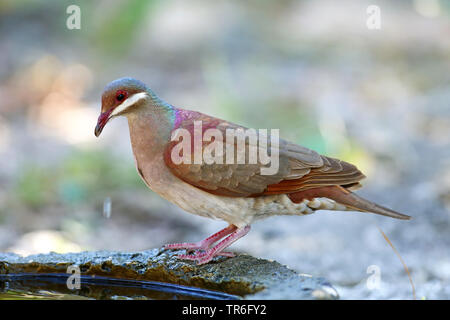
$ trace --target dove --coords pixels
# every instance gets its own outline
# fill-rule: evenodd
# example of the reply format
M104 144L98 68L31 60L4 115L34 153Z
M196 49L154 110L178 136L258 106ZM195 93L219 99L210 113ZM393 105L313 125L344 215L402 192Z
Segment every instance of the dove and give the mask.
M177 243L165 245L164 249L186 249L186 254L177 255L181 259L194 260L198 265L207 263L217 256L233 257L234 253L224 250L249 232L252 223L275 215L308 215L320 210L355 211L373 213L393 218L407 220L411 217L382 206L358 196L354 191L362 187L361 181L366 176L354 165L341 160L321 155L315 151L277 137L271 133L262 132L252 136L248 128L198 112L176 107L162 100L144 82L131 78L120 78L109 83L104 89L101 100L101 111L95 130L95 136L99 137L107 122L119 116L125 116L128 121L130 140L138 174L148 187L163 198L192 214L225 221L229 226L201 241L190 243ZM250 155L256 150L257 157Z

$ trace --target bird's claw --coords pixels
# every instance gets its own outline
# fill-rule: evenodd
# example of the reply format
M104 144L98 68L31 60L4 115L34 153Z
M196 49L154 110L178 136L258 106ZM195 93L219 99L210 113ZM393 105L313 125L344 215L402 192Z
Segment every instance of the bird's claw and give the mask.
M168 244L164 245L164 249L184 249L188 250L201 249L207 249L207 245L206 247L202 242L197 242L193 243L178 243Z
M164 249L186 249L187 253L194 251L194 254L184 254L178 255L178 258L186 260L192 260L196 261L198 265L204 264L209 262L216 256L235 257L234 253L222 251L238 239L244 236L250 230L250 226L248 225L242 228L238 228L233 225L229 225L229 226L202 241L194 243L180 243L165 245ZM210 246L225 236L227 236L225 239L221 240L218 244L213 247Z
M181 254L177 256L179 259L196 261L198 265L205 264L212 260L215 256L234 257L235 255L234 253L230 252L215 252L212 250L207 250L205 251L197 251L193 254Z

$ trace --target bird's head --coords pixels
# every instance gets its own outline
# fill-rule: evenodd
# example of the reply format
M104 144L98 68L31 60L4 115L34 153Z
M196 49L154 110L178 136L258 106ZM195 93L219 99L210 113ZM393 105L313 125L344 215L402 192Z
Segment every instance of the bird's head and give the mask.
M101 112L95 130L95 136L98 137L109 120L117 116L131 112L144 103L146 103L150 97L148 93L150 91L145 84L138 80L131 78L120 78L109 83L105 88L102 95L102 101Z

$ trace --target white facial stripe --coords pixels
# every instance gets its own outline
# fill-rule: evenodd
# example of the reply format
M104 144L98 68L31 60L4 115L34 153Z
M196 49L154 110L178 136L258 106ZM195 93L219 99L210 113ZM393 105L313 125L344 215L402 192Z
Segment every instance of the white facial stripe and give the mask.
M120 113L124 111L131 106L138 102L139 100L144 99L148 96L146 92L142 92L133 95L126 99L124 102L114 109L109 118L113 117Z

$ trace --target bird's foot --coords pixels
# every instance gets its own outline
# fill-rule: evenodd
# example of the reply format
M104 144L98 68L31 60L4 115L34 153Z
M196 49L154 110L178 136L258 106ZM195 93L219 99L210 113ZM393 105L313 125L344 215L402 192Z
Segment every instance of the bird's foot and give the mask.
M199 250L197 251L193 254L181 254L177 256L179 259L196 261L198 265L205 264L212 260L215 256L233 257L236 255L232 252L212 252L212 248L208 250L204 251Z
M233 226L235 231L231 232L231 234L221 241L215 246L211 248L205 250L199 249L196 253L192 254L178 255L178 258L183 259L196 261L198 265L205 264L209 262L216 256L221 256L232 257L235 255L231 252L227 252L221 251L229 246L234 242L248 233L250 229L250 226L246 226L243 228L238 228Z
M180 243L168 244L164 245L164 249L183 249L190 250L199 249L204 250L208 248L208 245L205 244L204 241L198 241L200 242L190 243Z
M166 249L177 249L196 250L194 249L206 250L214 243L225 236L226 236L233 232L237 229L237 227L233 225L229 225L229 226L225 228L205 239L201 241L192 243L180 243L168 244L163 247Z

